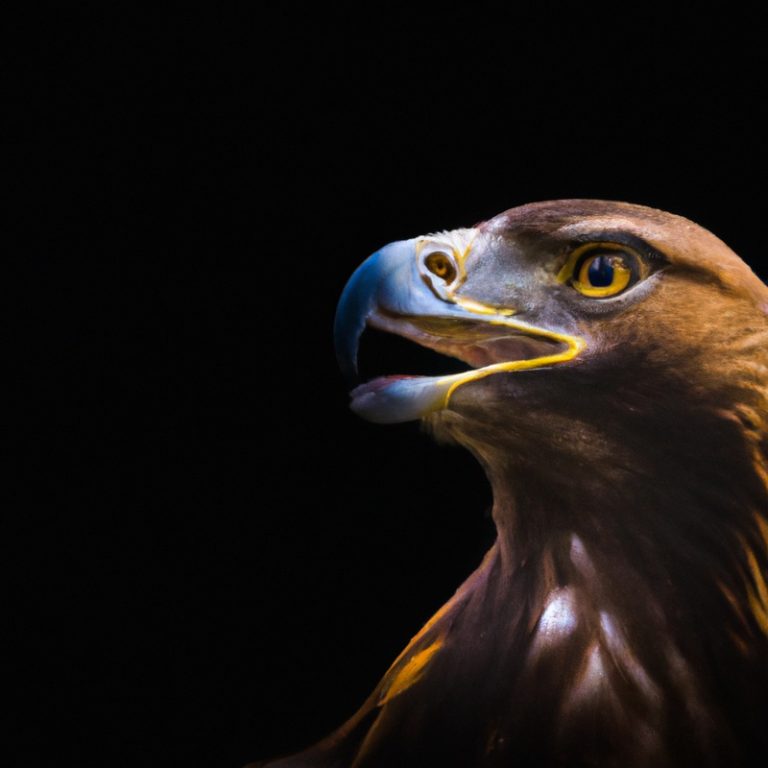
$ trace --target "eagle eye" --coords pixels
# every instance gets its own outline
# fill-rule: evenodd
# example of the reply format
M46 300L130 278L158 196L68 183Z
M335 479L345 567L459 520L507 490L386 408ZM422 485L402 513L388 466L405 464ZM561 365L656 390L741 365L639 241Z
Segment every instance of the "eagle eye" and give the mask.
M456 278L457 272L452 259L448 254L442 251L433 251L428 254L424 260L424 264L427 270L441 279L449 285Z
M559 276L562 282L567 282L582 295L592 298L605 298L614 296L625 290L639 275L639 260L637 255L625 246L607 243L592 243L578 249L572 254Z

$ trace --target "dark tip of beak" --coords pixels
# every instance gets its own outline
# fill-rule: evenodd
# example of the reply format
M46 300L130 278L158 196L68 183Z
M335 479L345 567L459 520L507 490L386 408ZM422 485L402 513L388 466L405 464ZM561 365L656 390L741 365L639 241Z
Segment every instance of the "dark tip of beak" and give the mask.
M360 265L349 280L342 293L337 309L334 326L334 336L337 358L341 372L350 388L359 383L359 378L357 360L359 341L368 319L375 309L381 269L379 252L376 252Z
M353 389L361 383L361 379L357 367L357 358L351 359L345 355L344 357L337 352L337 359L344 382L348 390Z
M357 362L359 339L365 327L365 317L361 317L354 299L348 295L349 284L348 283L338 306L334 324L334 340L337 359L340 370L348 388L352 388L359 383L359 378Z
M357 361L359 341L370 317L379 309L397 312L426 310L415 300L412 286L415 263L413 242L409 240L390 243L366 259L352 275L343 291L338 304L334 327L334 334L337 358L342 373L351 386L359 382Z

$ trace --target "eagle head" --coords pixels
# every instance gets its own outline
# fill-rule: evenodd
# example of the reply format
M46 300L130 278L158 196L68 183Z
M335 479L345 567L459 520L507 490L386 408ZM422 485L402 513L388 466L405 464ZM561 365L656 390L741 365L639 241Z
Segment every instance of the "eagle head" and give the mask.
M736 254L711 233L684 218L642 206L602 201L568 200L533 204L512 209L476 226L392 243L374 254L354 273L341 296L336 319L336 341L341 370L355 378L358 346L366 326L392 333L466 363L468 371L440 376L383 376L355 387L351 394L351 408L366 419L383 423L421 419L440 436L466 444L496 479L514 477L518 492L535 482L561 494L574 485L612 486L623 496L639 485L696 488L728 485L732 464L761 463L766 439L766 373L768 365L768 289Z

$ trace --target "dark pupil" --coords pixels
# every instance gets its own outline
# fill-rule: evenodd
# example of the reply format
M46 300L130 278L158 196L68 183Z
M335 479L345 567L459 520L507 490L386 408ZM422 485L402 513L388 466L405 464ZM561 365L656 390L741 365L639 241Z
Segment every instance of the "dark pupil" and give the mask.
M600 255L593 259L588 269L588 275L590 283L593 287L605 287L609 286L613 283L614 273L614 269L608 256Z

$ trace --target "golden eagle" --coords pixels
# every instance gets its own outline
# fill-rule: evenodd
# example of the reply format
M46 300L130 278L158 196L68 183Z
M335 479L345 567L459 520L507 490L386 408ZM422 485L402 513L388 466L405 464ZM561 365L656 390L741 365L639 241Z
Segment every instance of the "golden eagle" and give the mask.
M461 443L480 461L493 488L497 540L479 567L401 653L357 714L331 736L301 754L267 763L272 768L366 768L546 766L764 766L768 756L768 287L718 238L685 218L633 204L571 199L517 207L473 228L442 232L387 245L364 262L349 281L337 309L336 340L341 367L354 375L359 338L367 326L392 333L469 364L465 372L433 377L384 376L352 390L352 410L378 423L422 419L438 438Z

